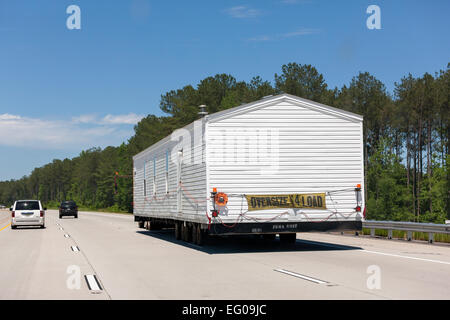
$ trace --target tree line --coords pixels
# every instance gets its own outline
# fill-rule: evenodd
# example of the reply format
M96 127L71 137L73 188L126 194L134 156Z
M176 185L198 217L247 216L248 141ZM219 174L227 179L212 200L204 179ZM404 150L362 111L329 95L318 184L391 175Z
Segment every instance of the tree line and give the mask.
M329 88L322 74L313 66L291 63L282 66L280 74L275 73L273 83L254 76L249 82L238 81L230 74L218 74L201 80L196 86L188 85L161 95L160 108L166 115L159 117L151 114L141 120L134 128L134 134L128 141L117 147L93 148L81 152L78 156L71 159L57 160L33 170L31 174L20 179L0 182L0 203L11 205L15 199L36 198L50 205L70 198L84 207L95 209L103 208L132 212L132 180L128 177L132 172L132 156L148 147L174 131L198 119L198 105L206 104L209 114L283 92L360 114L364 116L364 151L367 217L373 219L413 221L442 223L446 218L450 218L450 186L449 155L450 127L449 97L450 89L449 72L450 64L444 69L432 74L426 73L419 78L408 74L395 83L394 93L388 92L384 84L368 72L361 72L352 78L349 83L340 88ZM114 177L117 171L116 184Z

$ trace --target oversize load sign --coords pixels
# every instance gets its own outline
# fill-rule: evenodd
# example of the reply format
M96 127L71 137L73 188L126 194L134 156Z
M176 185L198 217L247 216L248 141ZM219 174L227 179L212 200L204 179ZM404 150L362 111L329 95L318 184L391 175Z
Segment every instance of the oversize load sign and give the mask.
M248 211L282 208L292 208L315 209L326 209L325 198L325 193L315 193L313 194L305 194L271 195L245 195L247 199L248 207Z

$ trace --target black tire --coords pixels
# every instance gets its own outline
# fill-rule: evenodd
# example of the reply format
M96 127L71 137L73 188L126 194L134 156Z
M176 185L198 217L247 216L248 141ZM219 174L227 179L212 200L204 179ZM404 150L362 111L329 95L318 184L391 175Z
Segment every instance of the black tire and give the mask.
M195 229L196 233L196 244L200 246L202 246L204 242L204 237L202 229L200 224L198 224Z
M78 217L78 215L75 215L74 218L77 219Z
M142 221L142 220L138 222L138 227L141 228L145 228L145 221Z
M186 231L186 242L191 243L192 241L192 234L191 229L192 227L188 225L187 224Z
M186 227L183 222L182 224L182 229L183 241L187 242L191 242L191 235L190 228L187 224Z
M155 231L156 230L161 230L162 228L162 227L161 223L158 222L154 220L153 221L149 221L149 230Z
M18 227L16 226L12 226L11 224L11 229L16 229Z
M187 237L186 235L187 231L187 227L185 226L183 222L181 222L181 240L183 241L187 241Z
M41 229L45 229L45 225L41 225L43 226L40 226Z
M296 241L296 233L284 233L280 234L280 241L284 243L290 244L294 244Z
M272 241L275 240L276 236L276 234L263 234L263 239L268 241Z
M179 222L175 222L175 236L176 240L180 240L182 237L181 223Z
M190 228L191 238L191 242L195 244L197 244L197 225L195 224Z
M59 215L59 219L62 219L62 215Z

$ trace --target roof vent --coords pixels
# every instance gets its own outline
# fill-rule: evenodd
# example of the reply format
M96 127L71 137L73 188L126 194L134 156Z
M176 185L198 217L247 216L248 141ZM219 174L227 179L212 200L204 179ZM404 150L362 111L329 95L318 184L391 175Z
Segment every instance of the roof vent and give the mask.
M197 113L201 116L199 117L203 117L207 115L209 113L206 110L206 105L200 105L199 108L200 111Z

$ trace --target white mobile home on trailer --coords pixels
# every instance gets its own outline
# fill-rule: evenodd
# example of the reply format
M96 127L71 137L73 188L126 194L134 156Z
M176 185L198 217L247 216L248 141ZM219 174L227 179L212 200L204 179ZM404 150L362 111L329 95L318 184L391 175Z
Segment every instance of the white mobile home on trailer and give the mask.
M294 241L297 232L311 231L350 230L361 230L364 213L363 120L362 116L287 94L280 94L206 116L165 138L133 157L134 169L134 214L141 227L158 228L174 225L176 238L201 243L203 235L264 234L274 236L279 233L281 240Z

